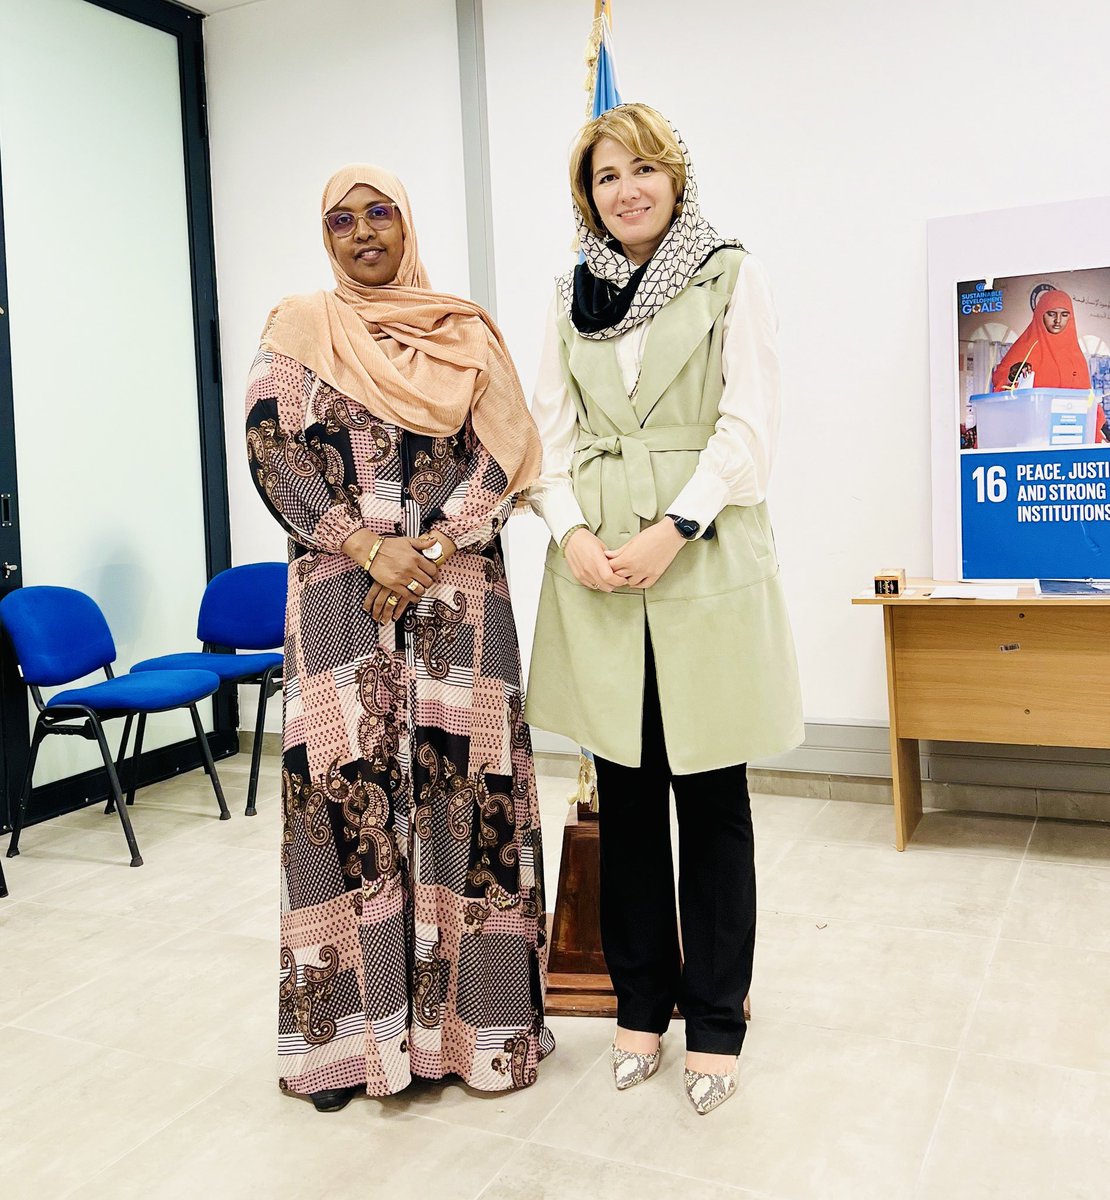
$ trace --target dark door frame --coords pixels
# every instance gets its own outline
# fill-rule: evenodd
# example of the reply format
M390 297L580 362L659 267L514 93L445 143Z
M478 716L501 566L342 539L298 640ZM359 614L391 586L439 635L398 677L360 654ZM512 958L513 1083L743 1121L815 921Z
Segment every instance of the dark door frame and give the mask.
M231 565L230 534L212 212L202 15L164 0L82 0L177 37L192 282L207 573L209 578ZM3 170L0 158L0 309L0 441L0 562L16 565L10 578L0 578L0 597L21 584L22 564L20 539L11 352L7 315L9 308L3 216ZM0 637L0 829L9 829L11 808L17 800L27 760L29 735L26 687L21 684L7 640ZM107 798L108 790L103 770L93 770L36 788L29 807L28 824ZM238 751L238 709L235 688L223 689L214 702L214 732L208 736L214 757L225 757ZM143 782L152 782L201 765L196 742L184 741L144 755Z

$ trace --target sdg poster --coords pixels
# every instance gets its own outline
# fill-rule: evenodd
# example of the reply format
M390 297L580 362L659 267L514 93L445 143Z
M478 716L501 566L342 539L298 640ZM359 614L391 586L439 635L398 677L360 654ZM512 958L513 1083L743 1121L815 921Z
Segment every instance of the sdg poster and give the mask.
M962 576L969 579L1110 578L1110 267L958 283L956 288L960 426L959 504Z

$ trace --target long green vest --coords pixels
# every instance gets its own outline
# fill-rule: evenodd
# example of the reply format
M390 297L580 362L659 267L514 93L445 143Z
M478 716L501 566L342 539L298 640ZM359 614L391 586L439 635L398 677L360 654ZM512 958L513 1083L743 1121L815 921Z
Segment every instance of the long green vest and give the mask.
M751 506L726 506L714 521L718 536L686 544L662 578L648 590L622 589L608 594L579 585L554 542L548 549L530 670L526 719L537 727L565 735L607 759L633 767L640 763L646 621L651 632L669 762L677 774L700 772L776 754L800 743L804 736L797 668L769 516L763 503ZM575 494L592 529L612 549L663 515L690 478L718 419L721 394L723 319L745 253L729 248L714 254L687 288L658 311L648 332L635 408L625 392L613 342L580 338L564 314L559 323L562 369L578 414L578 438L572 473Z

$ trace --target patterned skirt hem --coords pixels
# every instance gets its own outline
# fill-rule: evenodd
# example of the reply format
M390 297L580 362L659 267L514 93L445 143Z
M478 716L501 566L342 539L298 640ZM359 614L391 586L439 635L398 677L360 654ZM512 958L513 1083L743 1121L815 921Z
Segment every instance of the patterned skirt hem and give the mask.
M279 1086L283 1092L307 1097L315 1092L344 1087L365 1087L367 1095L380 1098L403 1093L415 1079L432 1082L454 1079L475 1091L490 1095L504 1092L525 1090L536 1082L535 1078L528 1082L507 1081L503 1087L478 1086L458 1072L449 1070L437 1075L413 1074L395 1087L377 1086L366 1083L365 1079L350 1080L345 1077L341 1080L324 1077L307 1083L305 1078L284 1077L279 1079Z
M367 1094L378 1098L399 1094L408 1088L414 1079L434 1082L454 1078L473 1090L486 1094L525 1090L537 1080L534 1068L523 1077L506 1075L503 1086L489 1086L488 1075L480 1082L475 1080L475 1075L451 1068L436 1072L425 1069L413 1071L402 1076L393 1083L381 1078L368 1081L364 1061L356 1059L349 1059L318 1068L299 1076L281 1076L278 1082L282 1091L306 1097L314 1092L347 1087L365 1087ZM555 1042L546 1026L541 1034L534 1039L527 1059L538 1064L548 1057L555 1048Z

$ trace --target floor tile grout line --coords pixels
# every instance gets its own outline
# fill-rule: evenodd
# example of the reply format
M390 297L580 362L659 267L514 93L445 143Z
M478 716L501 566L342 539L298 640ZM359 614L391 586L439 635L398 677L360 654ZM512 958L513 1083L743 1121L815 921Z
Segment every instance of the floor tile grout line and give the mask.
M81 981L75 988L59 993L21 1013L20 1020L29 1018L42 1009L61 1000L69 998L86 989L91 988L100 983L109 971ZM12 1027L31 1033L112 1049L118 1048L84 1038L76 1038L63 1034L46 1032L21 1024L16 1021L10 1021ZM150 950L164 949L191 931L186 929L176 929L171 936L155 944L144 944L141 954ZM196 1065L194 1064L177 1064L181 1065Z
M1046 1062L1024 1058L1015 1058L1005 1055L983 1050L966 1051L968 1057L989 1059L993 1061L1035 1068L1039 1070L1074 1073L1098 1079L1110 1079L1110 1065L1103 1069Z
M1011 854L983 854L974 850L966 851L960 847L933 846L910 843L906 851L898 852L892 841L885 843L829 838L810 838L799 835L792 840L797 844L818 845L830 848L847 847L881 852L897 856L897 861L914 861L920 857L934 857L946 855L951 858L962 862L968 858L985 858L995 861L1013 862L1024 858L1025 851L1015 848Z
M128 916L123 919L143 927L141 931L146 934L148 929L156 929L165 932L167 937L162 941L144 941L142 947L143 951L163 946L184 932L188 931L188 927L172 925L167 926L163 920L156 921L136 916ZM34 905L51 913L69 916L79 913L88 916L110 916L117 920L120 919L118 914L100 914L84 909L45 904L40 900L32 898L22 902L30 905Z
M20 901L35 901L46 903L48 907L58 908L63 906L48 903L46 898L58 895L72 895L76 887L85 888L94 881L98 881L109 872L121 872L125 869L132 870L126 863L111 862L103 864L74 880L60 883L52 883L48 886L29 895L21 893L13 893L11 889L19 887L19 877L21 870L8 868L10 894L18 894ZM230 846L217 844L213 846L201 841L189 841L186 846L211 853L213 851L233 851L257 858L276 856L269 848L261 849L239 846ZM158 850L169 843L160 842L153 848L154 856L148 848L147 857L139 871L149 870L156 871L159 865ZM58 860L59 866L70 865L77 860L69 860L68 864ZM131 919L142 920L142 916ZM65 906L73 909L74 905Z
M1019 851L1016 847L1011 854L991 854L972 847L959 847L937 846L910 843L911 859L920 855L947 854L954 857L965 858L975 858L1011 862L1023 855L1024 851ZM890 850L895 850L893 842L880 844L876 842L864 840L806 836L802 833L794 839L795 843L815 844L833 847L838 846Z
M994 932L986 933L965 932L960 930L944 930L915 926L891 925L864 916L831 916L825 913L804 912L773 908L766 905L758 905L757 914L769 914L840 925L899 930L897 931L919 933L941 937L953 937L981 941L991 941L995 936ZM760 935L757 924L757 946Z
M118 1166L122 1161L160 1135L177 1122L209 1100L218 1092L236 1079L236 1075L229 1075L202 1096L160 1125L144 1138L107 1163L95 1174L81 1181L76 1188L65 1194L68 1196L101 1178L109 1171Z
M704 1183L711 1183L714 1187L733 1192L747 1200L787 1200L783 1196L740 1185L711 1180L666 1170L650 1165L613 1158L576 1148L573 1152L576 1157L589 1159L594 1162L614 1165L620 1167L630 1167L665 1180ZM567 1147L529 1140L514 1153L520 1153L523 1148L532 1147L557 1150L567 1152ZM482 1196L496 1180L496 1175L475 1199L480 1200Z
M763 1021L769 1025L778 1024L792 1029L801 1028L848 1038L855 1038L869 1042L875 1042L898 1046L904 1046L947 1053L956 1053L956 1046L930 1042L923 1042L882 1033L870 1032L832 1024L822 1024L812 1021L792 1021L781 1018L773 1018L764 1017Z
M598 1063L605 1058L609 1048L605 1047L591 1060L564 1093L536 1124L525 1140L529 1141L544 1123L550 1119L553 1115L571 1096L593 1071ZM556 1054L559 1048L556 1046Z
M1079 862L1063 858L1045 858L1036 852L1028 855L1021 861L1040 865L1057 866L1089 871L1110 870L1110 857L1100 862Z
M849 920L864 924L870 924L880 928L900 930L910 932L954 935L959 936L972 936L989 939L995 937L995 933L966 934L957 929L941 929L927 926L902 924L879 920L867 920L863 918L844 918L834 915L833 920ZM756 911L776 914L782 916L799 916L824 921L831 920L828 913L820 914L783 908L773 908L766 905L761 907Z
M804 823L800 832L794 840L804 840L805 832L826 810L833 801L830 799L826 799L819 809L810 816L808 820Z
M1001 910L998 928L974 1001L969 1007L959 1042L955 1050L953 1065L946 1088L939 1105L920 1165L914 1191L915 1196L919 1196L924 1185L928 1164L933 1152L944 1112L952 1092L961 1062L965 1056L967 1043L1001 942L1005 919L1020 881L1038 818L1034 817L1024 851L1020 859L1005 902Z
M67 888L72 891L74 887L85 884L90 880L106 871L114 868L115 864L106 863L69 883L53 884L39 892L26 895L16 893L13 889L19 887L18 880L23 868L5 867L7 881L9 889L9 897L19 894L20 901L29 901L34 900L41 896ZM18 862L23 852L12 861Z
M515 1143L507 1161L500 1164L491 1176L473 1196L471 1200L480 1200L488 1191L510 1164L512 1158L531 1147L541 1147L547 1149L565 1150L565 1147L552 1146L547 1143L535 1141L530 1137L522 1138L487 1130L474 1130L485 1134L489 1134ZM618 1166L634 1165L639 1169L666 1178L680 1179L707 1182L696 1177L681 1175L638 1164L629 1164L617 1159L611 1159L576 1149L575 1154L598 1162L609 1163ZM774 1200L772 1196L747 1189L742 1189L730 1184L714 1184L746 1198L750 1196L752 1200ZM454 1124L429 1116L425 1118L449 1125ZM562 1103L561 1099L555 1107Z
M757 862L757 897L759 887L765 884L774 873L779 869L793 847L797 842L792 839L781 840L783 851L773 863L760 869ZM756 856L758 859L759 852L757 839L756 846ZM757 903L757 912L759 911Z
M995 959L1002 943L1006 941L1019 941L1024 939L1009 939L1001 937L1001 926L998 932L992 933L963 934L953 930L929 929L921 929L916 931L921 933L932 934L939 937L969 937L974 938L981 942L992 942L991 951L992 958L988 964L988 970ZM1096 866L1099 864L1083 863L1075 863L1057 859L1041 860L1035 857L1031 850L1032 845L1035 834L1034 832L1038 818L1033 818L1033 825L1030 829L1026 841L1026 845L1019 864L1019 870L1015 880L1020 880L1024 863L1044 861L1053 865ZM159 844L166 846L180 846L182 839L189 838L191 843L202 844L202 837L206 837L211 832L213 836L213 843L223 845L224 843L216 843L217 831L206 829L195 830L190 825ZM575 1073L576 1078L567 1088L565 1094L561 1095L549 1111L536 1125L536 1129L540 1128L546 1121L564 1102L575 1094L584 1079L596 1065L597 1061L595 1058L584 1070L580 1076ZM830 804L838 802L830 799L818 798L811 798L821 805L815 813L811 816L803 828L803 832L791 838L774 839L778 842L786 842L789 846L793 846L796 840L800 839L809 842L812 838L805 838L804 832ZM209 924L192 927L183 927L170 933L165 942L159 942L163 946L174 941L177 937L191 931L206 934L214 932L219 933L225 932L220 930L213 930ZM838 917L834 918L838 923L846 925L851 924L862 926L880 924L864 916L859 918L849 917ZM496 1134L493 1136L506 1137L511 1141L542 1146L549 1145L547 1143L533 1139L531 1135L524 1137L516 1137L512 1135ZM1008 856L975 854L971 857L981 858L990 858L999 861L1013 861L1018 855ZM458 1122L445 1121L441 1118L422 1114L410 1114L414 1116L422 1116L441 1125L446 1124L459 1128ZM957 1062L976 1057L974 1053L965 1049L961 1052L957 1049ZM73 911L56 909L51 905L43 905L37 897L29 897L27 903L38 903L41 907L48 908L52 911ZM1016 884L1011 889L1007 902L1005 912L1009 912L1012 907L1012 901L1016 891ZM257 849L253 846L241 845L234 843L227 843L229 849ZM952 848L944 847L921 847L925 851L934 850L938 852L951 851ZM171 1119L170 1124L179 1119L197 1106L193 1105L185 1110L175 1118ZM240 901L235 901L236 906L241 903L250 904L254 897L245 897ZM835 842L833 846L846 845L859 845L866 846L870 843L847 843ZM603 1156L595 1156L602 1161L609 1161L621 1164L621 1159L607 1159ZM976 1011L981 1001L983 990L981 985L979 995L975 1001ZM481 1130L473 1126L466 1126L465 1128L488 1134L493 1131ZM1025 1061L1023 1060L1008 1060L998 1055L986 1055L983 1057L999 1058L1005 1061ZM519 1146L510 1150L510 1157L520 1153ZM843 1030L834 1030L830 1025L829 1030L835 1032L853 1033L855 1031ZM966 854L961 850L952 851L963 859ZM485 1187L482 1194L489 1191L493 1182L492 1180ZM251 934L232 934L237 937L250 938ZM965 1030L961 1032L961 1038L967 1036L967 1025L965 1021ZM1033 945L1052 945L1055 943L1034 942ZM903 926L886 926L886 928L901 929L908 928ZM717 1185L726 1188L733 1188L731 1184L724 1183ZM642 1169L659 1172L659 1168L646 1167ZM946 1049L950 1052L954 1051L952 1047L933 1047L939 1049ZM236 1078L242 1077L243 1072L238 1071L234 1073ZM933 1138L931 1135L929 1145L930 1153L933 1143ZM1081 1068L1060 1067L1064 1070L1081 1069ZM909 1045L927 1045L924 1043L918 1043L910 1042ZM124 1158L135 1150L128 1150L123 1156ZM100 1171L95 1178L100 1179L104 1171ZM130 918L137 921L143 921L142 917ZM750 1188L744 1193L755 1195ZM94 871L89 877L90 879L99 873ZM928 1157L928 1152L922 1164L923 1168ZM877 1035L863 1034L860 1036L871 1037ZM1051 1066L1051 1064L1030 1064L1036 1066L1047 1065ZM784 1024L799 1024L796 1022L784 1022ZM902 1039L881 1039L886 1040L900 1041ZM934 1121L933 1135L937 1129ZM678 1178L693 1178L688 1176L678 1176ZM270 854L270 850L258 852ZM202 1099L196 1103L200 1104L206 1102ZM660 1172L665 1175L672 1173L665 1171ZM809 914L786 914L792 916ZM259 896L265 896L266 892L261 892ZM951 1087L952 1078L951 1076L948 1083ZM782 1200L781 1196L776 1196L776 1200ZM556 1149L565 1150L564 1146ZM1098 1071L1092 1074L1100 1075ZM150 1136L157 1136L156 1132ZM761 1197L765 1193L758 1193ZM766 1200L770 1200L769 1193ZM779 799L777 796L771 799ZM145 1141L138 1145L144 1145ZM774 867L768 869L773 871ZM820 1026L816 1028L827 1028ZM202 778L200 783L204 783ZM913 929L917 927L907 927Z
M45 903L38 899L29 899L28 903L33 902L56 913L69 914L81 913L106 918L117 919L121 917L151 930L171 930L173 938L185 933L206 931L207 925L202 925L169 923L162 914L157 919L140 915L105 912L78 906L65 906ZM255 896L245 897L234 907L238 907L268 893L264 891ZM164 942L144 942L143 950L152 949L165 944ZM210 919L220 920L220 913ZM217 929L210 932L225 932Z
M485 1132L497 1132L501 1135L523 1143L527 1142L531 1136L555 1111L583 1081L604 1054L603 1050L599 1055L589 1061L580 1073L574 1077L558 1100L538 1119L529 1135L502 1134L498 1131L490 1131L483 1128L437 1116L432 1113L409 1114L406 1109L406 1115L421 1116L453 1128L461 1128ZM539 1069L542 1077L543 1066L541 1062Z
M1027 838L1022 859L1023 865L1029 855L1036 829L1041 819L1038 814L1032 820L1028 838Z
M1100 947L1056 941L1049 942L1027 937L1002 936L1000 942L1024 946L1053 949L1110 958L1110 945Z
M527 1145L527 1141L521 1141L509 1151L505 1161L498 1164L494 1172L478 1189L472 1196L471 1200L480 1200L487 1193L516 1155L520 1154Z
M96 1050L129 1055L144 1062L156 1063L168 1066L205 1071L225 1071L226 1068L212 1066L206 1063L201 1063L146 1053L140 1054L135 1051L119 1046L61 1033L49 1032L13 1022L8 1023L7 1028L37 1037L51 1038L58 1041L75 1044ZM238 1077L239 1072L230 1072L228 1077ZM65 995L72 996L72 992Z
M624 1167L633 1167L639 1170L649 1171L664 1177L700 1184L709 1184L715 1187L732 1189L747 1200L788 1200L780 1193L770 1193L741 1185L722 1183L720 1180L677 1172L666 1171L630 1160L609 1157L584 1151L577 1147L572 1150L564 1145L531 1138L529 1144L548 1149L590 1158L596 1161Z

